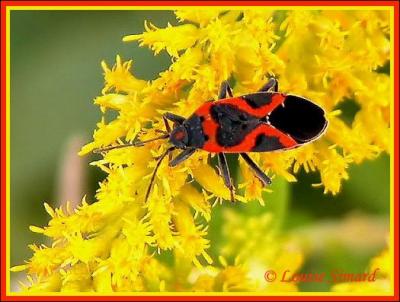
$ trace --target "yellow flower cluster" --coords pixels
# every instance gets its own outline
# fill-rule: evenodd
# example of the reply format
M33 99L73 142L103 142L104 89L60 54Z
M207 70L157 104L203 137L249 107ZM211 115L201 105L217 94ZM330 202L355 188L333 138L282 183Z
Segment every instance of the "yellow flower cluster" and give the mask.
M123 41L139 41L141 46L149 46L156 54L165 50L172 58L172 64L153 81L140 80L131 72L132 61L123 61L118 55L113 68L102 62L106 83L101 95L94 100L104 113L110 110L117 112L117 117L109 122L105 117L97 125L92 142L82 148L81 156L97 148L153 137L164 128L160 115L167 111L187 117L205 101L216 98L220 83L227 79L235 79L234 94L239 95L256 91L273 74L279 79L280 90L309 98L326 110L330 125L325 136L317 142L298 149L280 153L252 154L252 158L265 170L283 177L288 181L296 181L294 174L302 168L306 171L319 171L325 192L338 193L343 180L348 178L347 169L351 162L359 163L389 149L390 80L388 75L375 71L389 61L388 13L377 11L278 11L260 9L223 11L215 9L189 9L175 12L182 25L160 28L145 22L145 33L125 37ZM230 193L210 162L213 155L200 151L179 166L172 168L165 162L160 166L150 198L145 204L144 197L157 158L167 149L167 144L156 141L137 148L113 149L93 164L109 174L97 190L96 202L89 204L84 200L78 209L53 209L45 205L51 219L47 227L31 227L32 231L44 234L52 239L51 246L30 246L35 254L25 265L13 267L14 271L27 269L30 282L25 288L32 291L177 291L297 290L294 285L279 289L260 281L266 268L290 268L293 272L302 264L301 252L286 246L285 242L272 240L273 233L261 240L271 217L263 216L257 220L245 221L231 213L227 213L227 243L221 253L236 261L230 266L222 255L218 264L209 255L208 223L212 217L210 201L230 200ZM246 166L239 162L242 177L236 199L245 202L256 199L263 204L263 187ZM337 106L346 99L354 99L360 108L350 126L345 123ZM157 253L172 255L175 263L169 266L158 258ZM247 240L242 229L245 224L254 238Z

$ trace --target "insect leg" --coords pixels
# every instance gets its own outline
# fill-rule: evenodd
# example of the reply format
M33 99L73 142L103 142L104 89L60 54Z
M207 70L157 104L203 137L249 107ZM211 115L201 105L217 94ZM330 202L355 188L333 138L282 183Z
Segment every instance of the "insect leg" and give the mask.
M167 133L170 133L171 132L171 128L166 117L165 116L164 114L162 117L163 118L163 122L164 122Z
M168 112L166 112L163 116L164 118L169 120L173 122L178 124L182 124L186 119L184 117Z
M223 81L221 84L219 92L218 99L225 99L228 93L229 97L233 97L232 89L227 81Z
M221 172L224 180L225 185L230 191L231 201L234 202L235 198L234 196L235 192L235 188L233 184L232 183L232 178L231 180L228 164L224 153L218 153L218 161L220 169Z
M250 157L245 153L240 153L240 154L242 157L250 167L263 184L265 186L270 185L272 182L270 178L264 173Z
M270 90L272 88L273 91L276 92L278 91L278 83L277 79L273 78L269 78L271 79L258 91L261 92L266 92Z
M175 167L176 166L182 162L190 157L196 150L195 148L189 148L187 149L186 149L175 157L174 159L169 162L169 166L171 167Z
M166 130L168 135L168 137L171 132L171 128L168 122L168 120L166 116L165 117L165 113L162 117L163 121L165 125ZM172 159L172 155L171 151L168 155L169 161L173 160Z
M144 202L146 203L150 194L152 187L154 183L155 177L159 167L161 164L163 159L175 149L177 147L170 147L158 158L157 162L151 177L150 183L146 192L145 198Z
M134 142L130 143L122 144L123 145L110 146L102 148L97 148L93 150L93 153L100 153L109 151L114 149L118 149L128 147L141 147L145 145L146 143L161 139L165 139L169 137L169 136L170 135L165 133L164 135L146 140L142 141L138 140Z

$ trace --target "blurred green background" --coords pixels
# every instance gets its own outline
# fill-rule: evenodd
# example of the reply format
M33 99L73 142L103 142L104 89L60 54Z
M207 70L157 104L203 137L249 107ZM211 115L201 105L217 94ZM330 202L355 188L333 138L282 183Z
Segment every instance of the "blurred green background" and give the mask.
M116 54L120 54L123 59L134 59L134 75L147 80L157 78L157 73L169 67L170 59L164 52L156 56L146 48L139 48L137 43L123 44L121 40L124 35L142 32L145 18L160 27L177 23L172 12L148 11L11 11L11 265L18 265L31 256L27 245L33 242L45 242L43 237L29 231L29 225L43 226L47 223L48 217L43 208L43 201L56 206L62 196L59 183L68 154L79 161L78 157L68 146L73 138L79 142L89 142L95 125L101 118L100 110L92 104L93 98L101 94L103 80L100 62L104 59L110 66L114 63ZM306 272L320 272L343 267L350 271L360 272L364 270L370 258L384 248L388 234L389 212L389 156L383 155L377 159L350 168L350 180L345 183L342 192L336 196L323 195L322 190L311 188L311 183L319 183L318 175L301 173L296 184L290 185L278 178L273 185L274 193L268 195L267 205L263 208L256 203L246 205L225 205L250 215L257 215L264 212L275 211L283 230L304 236L309 242L307 260L302 270ZM98 170L83 163L83 169L88 172L85 190L90 201L98 183L104 176ZM214 208L211 230L216 230L222 225L220 205ZM327 290L329 285L308 283L299 285L304 290ZM351 104L342 108L350 121L356 107ZM218 242L219 231L212 231L209 236L214 242Z

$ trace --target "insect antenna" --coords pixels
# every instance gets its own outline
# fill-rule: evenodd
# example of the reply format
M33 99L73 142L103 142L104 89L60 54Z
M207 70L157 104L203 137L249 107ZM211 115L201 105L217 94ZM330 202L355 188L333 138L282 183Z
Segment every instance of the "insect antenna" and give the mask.
M131 143L124 144L115 146L110 146L102 148L98 148L93 150L93 153L100 153L109 151L115 149L123 148L128 147L140 147L149 142L150 142L161 139L165 139L169 137L169 135L168 133L164 134L164 135L150 139L142 141L138 141Z
M175 148L174 146L169 148L159 157L153 172L151 178L150 183L146 192L145 198L144 202L146 203L150 194L155 178L157 171L161 164L164 158L173 151L176 147Z

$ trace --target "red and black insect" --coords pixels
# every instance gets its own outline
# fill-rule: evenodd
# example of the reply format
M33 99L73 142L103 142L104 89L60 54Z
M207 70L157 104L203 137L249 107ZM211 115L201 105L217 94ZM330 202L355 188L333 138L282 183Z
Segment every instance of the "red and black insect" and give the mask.
M247 152L268 152L295 148L314 140L322 135L327 126L327 122L322 108L307 99L297 96L278 92L278 81L272 77L258 92L237 97L233 97L232 91L227 81L221 84L218 100L204 103L188 119L168 112L162 116L167 130L162 136L149 140L94 150L98 152L129 146L141 146L148 142L160 139L169 139L171 146L159 157L151 178L145 199L147 201L158 169L163 159L175 149L184 150L168 163L170 167L174 167L190 157L196 150L200 149L217 154L219 167L225 184L231 192L231 199L234 200L234 188L226 159L225 153L239 153L264 185L271 185L271 179L252 161ZM169 125L168 120L174 123L173 130Z

